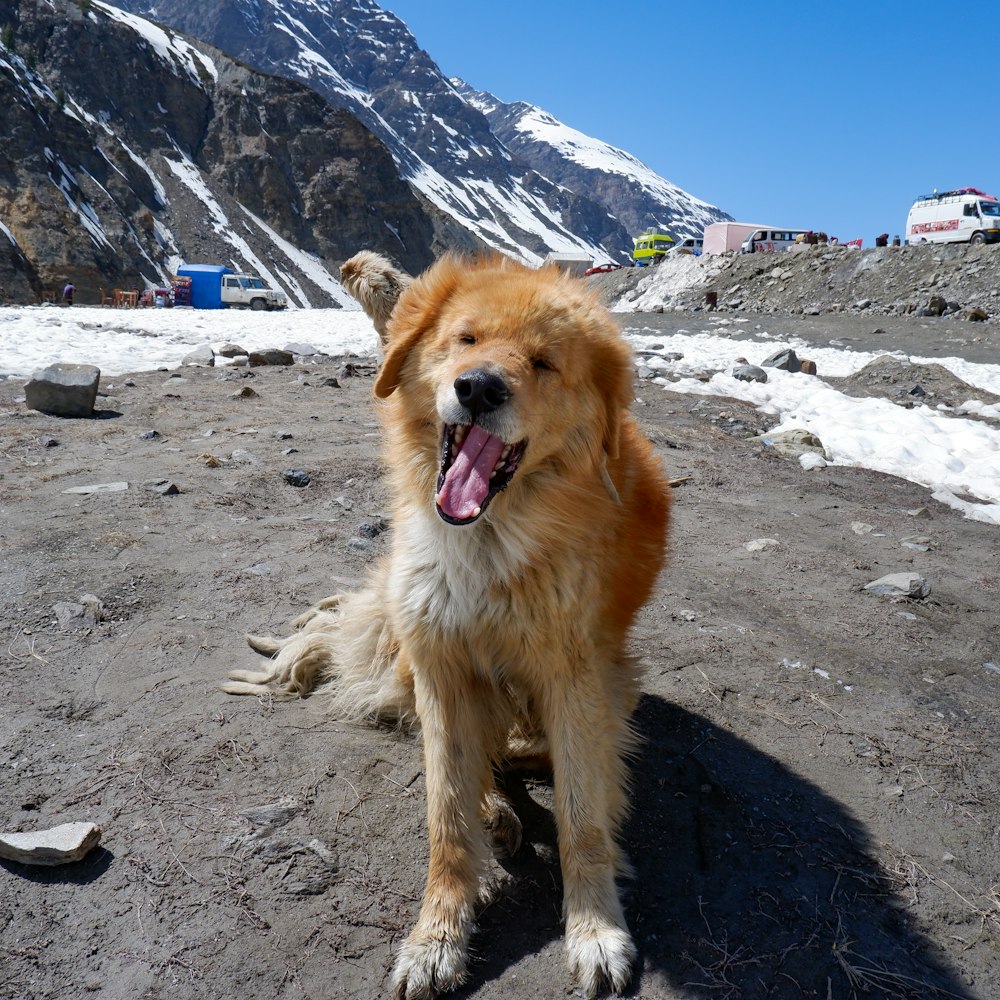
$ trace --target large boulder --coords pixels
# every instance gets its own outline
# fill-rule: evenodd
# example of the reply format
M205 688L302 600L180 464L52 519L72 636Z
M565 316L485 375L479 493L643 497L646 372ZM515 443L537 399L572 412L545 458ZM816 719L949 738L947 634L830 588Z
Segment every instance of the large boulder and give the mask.
M34 374L25 386L26 405L32 409L63 417L92 417L97 394L101 370L91 365L64 363L55 363Z

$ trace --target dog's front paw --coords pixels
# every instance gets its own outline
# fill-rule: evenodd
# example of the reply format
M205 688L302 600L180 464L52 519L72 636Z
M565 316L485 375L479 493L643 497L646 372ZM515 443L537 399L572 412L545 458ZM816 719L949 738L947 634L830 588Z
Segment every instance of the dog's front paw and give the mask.
M621 993L629 983L636 954L636 948L627 930L616 926L592 926L588 928L567 931L566 942L567 959L570 970L577 978L587 997L594 997L604 986L608 986L616 993Z
M410 937L403 946L396 962L392 978L392 995L398 1000L427 1000L441 992L454 990L466 980L466 948L465 943L448 939L438 940Z

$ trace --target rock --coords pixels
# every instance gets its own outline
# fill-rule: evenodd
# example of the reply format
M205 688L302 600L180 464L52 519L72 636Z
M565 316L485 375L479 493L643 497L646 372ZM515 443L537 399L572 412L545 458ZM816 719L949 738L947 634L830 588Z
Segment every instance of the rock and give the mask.
M800 373L816 376L817 374L817 366L815 361L804 359L799 359L799 369Z
M47 435L42 437L38 440L40 445L45 448L50 448L58 446L60 442L55 438Z
M138 435L138 438L142 440L155 440L161 437L160 433L153 428Z
M78 599L80 603L85 609L85 613L91 617L94 623L101 621L104 617L104 613L105 609L102 601L95 595L89 593L81 595Z
M291 352L274 349L265 349L258 351L251 351L249 354L249 364L252 366L289 366L294 364L294 357Z
M300 801L284 795L277 802L250 808L239 814L258 829L258 835L267 834L287 824L298 815L302 807Z
M331 376L324 379L320 384L325 387L341 388L340 383L336 377Z
M55 363L34 374L25 385L25 402L29 408L61 417L90 417L93 413L100 377L100 369L94 366L81 364Z
M930 316L942 316L947 308L948 304L945 298L941 296L932 296L928 302L924 314Z
M793 429L782 432L770 432L749 439L767 445L785 457L797 459L806 452L813 452L825 459L825 449L820 439L815 435L804 429Z
M826 468L828 464L823 456L813 451L807 451L798 456L799 463L802 469L806 471L811 471Z
M128 490L128 482L117 482L98 484L84 485L65 489L61 493L68 494L78 494L83 495L119 492Z
M254 389L249 386L244 386L239 390L231 394L230 398L237 399L252 399L259 398L259 394Z
M779 540L772 538L758 538L745 543L743 547L750 552L757 552L780 547Z
M983 309L979 307L968 307L961 312L962 318L974 322L981 322L989 319L989 314Z
M732 370L732 377L737 380L762 383L766 383L768 378L767 374L760 368L756 366L748 364L738 365Z
M215 367L215 353L209 344L201 345L184 357L182 364L184 366L190 366Z
M930 587L926 580L915 572L903 572L884 576L864 586L864 590L880 596L922 599L930 595Z
M246 465L259 465L260 461L256 455L245 449L236 449L231 452L230 459L237 464Z
M0 857L23 864L45 866L52 866L79 861L100 842L102 830L97 825L87 822L74 822L63 824L48 830L23 833L0 833Z
M52 608L60 628L64 630L73 629L83 624L86 610L82 604L71 602L57 602Z
M295 487L307 487L311 481L310 477L304 470L296 468L291 468L283 471L282 475L286 482Z
M358 534L362 537L371 539L376 537L389 528L389 521L384 517L380 516L372 519L371 521L362 523L358 529Z
M856 301L853 305L854 308L860 310L864 310L869 308L871 304L871 299L866 298Z
M159 479L161 480L148 481L143 484L144 488L163 496L178 495L180 492L179 488L171 481L166 479Z
M305 356L309 356L316 355L320 353L315 347L307 343L293 342L285 345L284 350L294 355Z
M923 552L931 551L933 547L932 541L930 537L921 535L903 537L900 543L901 547Z
M778 351L762 362L762 367L772 367L787 371L794 373L800 371L800 363L795 351L789 348Z
M61 629L67 630L78 628L85 625L94 625L104 617L104 606L100 599L92 594L84 594L75 602L58 602L51 608Z
M226 343L217 349L215 353L220 356L228 358L235 358L239 356L245 356L249 353L245 349L233 343Z

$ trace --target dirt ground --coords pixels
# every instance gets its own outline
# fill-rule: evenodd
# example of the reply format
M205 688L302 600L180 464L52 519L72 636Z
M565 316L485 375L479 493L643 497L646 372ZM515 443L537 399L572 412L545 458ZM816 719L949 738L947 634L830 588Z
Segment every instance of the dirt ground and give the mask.
M323 384L341 365L333 360L290 368L156 372L102 380L99 419L64 420L25 410L16 383L0 383L0 800L5 830L34 830L85 819L103 827L103 844L84 861L58 869L0 866L0 998L26 1000L65 998L382 998L395 950L416 916L425 870L424 782L418 741L321 716L312 703L230 698L217 690L229 667L253 663L244 632L285 633L290 617L363 574L387 539L370 369ZM634 766L634 808L623 837L637 875L626 887L627 916L641 954L633 998L995 998L1000 996L1000 631L997 527L962 519L919 486L870 471L833 467L809 473L749 440L767 420L740 402L682 396L640 383L636 413L678 480L669 565L633 636L647 669L637 724L643 741ZM578 995L562 963L559 874L548 784L536 775L508 779L525 821L525 845L514 859L491 867L495 900L482 912L466 998L558 998ZM914 569L930 582L929 598L896 602L861 589L879 576ZM84 495L63 492L73 486L127 481L128 490ZM815 328L823 343L846 332L830 318ZM310 475L308 487L291 486L281 473L295 467ZM181 492L163 496L143 484L167 478ZM917 354L921 326L901 329Z

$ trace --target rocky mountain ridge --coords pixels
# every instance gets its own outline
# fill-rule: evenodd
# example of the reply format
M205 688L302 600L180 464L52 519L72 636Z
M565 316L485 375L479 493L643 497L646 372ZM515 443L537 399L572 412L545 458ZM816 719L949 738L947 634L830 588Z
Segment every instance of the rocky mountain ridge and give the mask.
M505 103L490 93L475 90L460 79L453 78L451 82L466 100L485 114L494 133L512 153L543 175L570 189L587 191L590 198L607 208L632 234L639 234L651 226L677 236L701 236L708 225L732 218L720 209L696 198L658 175L630 153L588 136L566 125L539 107L523 102Z
M391 150L403 178L438 212L433 214L442 243L480 242L536 264L550 250L582 251L600 259L624 260L632 250L632 237L650 225L663 225L673 232L700 235L706 223L730 217L664 180L633 157L546 117L561 135L556 143L534 136L531 142L512 124L511 110L530 106L505 104L460 82L447 79L402 21L372 0L334 0L320 5L308 0L206 0L196 5L184 0L114 0L120 7L164 22L181 31L202 38L261 70L301 80L335 104L356 114ZM583 147L600 151L601 165L585 167L573 152Z
M210 47L93 0L0 0L0 99L4 107L4 141L0 147L0 301L31 302L71 278L78 288L78 302L97 302L103 288L163 285L179 261L207 261L261 273L298 305L332 305L349 301L337 281L336 265L363 245L391 255L410 271L421 271L440 249L430 215L399 175L385 146L350 113L334 107L304 85L259 73Z

